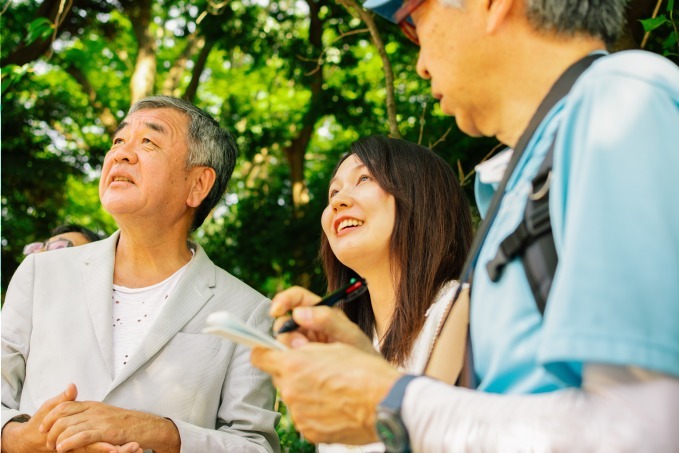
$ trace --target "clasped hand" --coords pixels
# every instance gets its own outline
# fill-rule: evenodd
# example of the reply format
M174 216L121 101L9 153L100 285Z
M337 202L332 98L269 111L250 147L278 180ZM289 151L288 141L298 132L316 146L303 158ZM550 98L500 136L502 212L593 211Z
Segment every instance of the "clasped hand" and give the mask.
M60 452L117 453L142 453L139 442L125 440L121 427L127 411L101 403L76 401L77 387L70 383L64 392L46 401L26 423L12 423L3 430L3 452L52 452L56 450Z

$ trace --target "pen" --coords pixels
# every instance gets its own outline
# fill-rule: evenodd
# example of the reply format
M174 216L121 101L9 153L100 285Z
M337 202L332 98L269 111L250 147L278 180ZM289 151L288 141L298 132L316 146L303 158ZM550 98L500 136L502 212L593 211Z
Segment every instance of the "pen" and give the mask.
M331 307L340 302L348 302L355 299L365 293L367 289L367 282L362 278L352 278L347 286L341 288L325 297L314 306L327 306ZM295 330L300 326L291 318L284 323L282 327L278 330L277 334L287 333Z

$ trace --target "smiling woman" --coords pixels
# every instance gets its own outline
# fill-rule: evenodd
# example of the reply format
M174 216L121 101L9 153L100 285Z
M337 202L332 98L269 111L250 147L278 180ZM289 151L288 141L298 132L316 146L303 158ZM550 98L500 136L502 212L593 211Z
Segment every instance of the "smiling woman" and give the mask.
M472 237L471 217L467 200L449 165L431 150L403 140L374 136L357 141L335 169L328 190L329 202L322 215L321 258L328 281L328 291L334 291L359 275L368 281L368 293L340 308L373 340L373 344L387 360L407 372L418 374L423 372L438 325L458 285L457 280ZM320 445L321 452L343 451L346 447L339 445ZM379 451L380 445L364 446L364 451Z
M358 273L362 274L369 269L378 270L389 273L391 265L389 245L395 221L395 197L383 189L367 167L355 154L350 154L339 166L331 182L329 192L329 203L322 216L322 228L335 256Z

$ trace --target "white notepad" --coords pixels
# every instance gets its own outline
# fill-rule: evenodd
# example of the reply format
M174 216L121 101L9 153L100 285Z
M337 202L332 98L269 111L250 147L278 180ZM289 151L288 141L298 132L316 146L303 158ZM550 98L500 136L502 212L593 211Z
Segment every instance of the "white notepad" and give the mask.
M286 346L271 337L251 328L229 313L224 310L219 312L215 312L209 315L206 321L206 326L202 331L206 333L211 333L228 339L235 342L251 347L257 346L271 349L282 350L288 349Z

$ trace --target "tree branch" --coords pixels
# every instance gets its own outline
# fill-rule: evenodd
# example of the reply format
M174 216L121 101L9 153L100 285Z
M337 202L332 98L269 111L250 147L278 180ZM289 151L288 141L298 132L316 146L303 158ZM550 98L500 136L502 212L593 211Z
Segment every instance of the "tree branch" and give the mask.
M437 141L432 144L430 144L429 148L433 150L439 143L444 142L447 137L451 131L453 127L452 124L446 131Z
M418 144L422 145L422 140L424 131L424 127L426 123L425 116L427 104L426 101L423 105L422 112L420 118L420 128L418 140ZM446 133L443 137L444 140L447 133L447 131ZM437 141L436 144L438 143Z
M645 33L640 46L641 49L645 48L647 42L650 36L651 32L647 31ZM652 16L652 18L656 18L663 0L658 0L658 1L654 9Z
M168 75L163 84L162 94L169 96L177 96L176 92L182 75L186 68L186 64L190 58L192 58L195 53L197 48L202 48L205 43L205 37L197 37L197 27L195 31L188 36L186 45L168 73Z
M199 54L192 71L192 77L189 84L186 89L184 94L184 98L192 102L194 101L197 91L198 86L200 82L200 78L204 70L210 53L215 44L215 40L211 38L207 40L202 38L202 43Z
M66 63L64 66L65 71L82 87L83 91L87 96L90 104L97 114L107 133L111 136L114 134L117 128L117 120L115 116L107 106L105 106L98 100L96 92L84 73L78 68L71 63Z
M56 39L59 29L63 22L65 18L65 13L71 10L73 4L73 0L68 0L68 4L66 4L66 0L61 0L60 4L54 23L53 31L52 36L50 43L47 54L47 59L51 58L52 54L52 45Z
M23 42L3 60L0 63L3 67L10 64L21 66L39 58L49 50L53 41L61 30L64 23L72 14L72 0L65 4L63 0L46 0L39 7L35 15L36 18L43 17L47 19L55 25L53 36L42 39L38 39L27 45Z
M367 11L354 0L336 0L342 5L351 13L352 8L357 13L360 18L367 26L370 32L371 38L378 51L381 58L385 75L386 95L386 102L389 126L390 128L390 136L396 138L402 138L398 127L395 97L394 92L394 76L392 67L389 59L386 53L385 46L375 23L373 14Z
M460 159L459 158L457 162L458 172L458 178L460 185L464 187L472 181L472 177L475 173L475 167L489 159L497 150L505 146L504 144L498 143L481 159L469 173L465 174L462 167Z
M316 61L317 64L315 68L307 73L304 74L308 76L311 75L320 70L321 70L323 62L323 58L327 50L327 46L316 59L306 58L298 55L297 58L303 61ZM335 39L330 43L333 44L348 36L356 34L364 33L370 31L366 28L362 29L354 30L343 33Z

